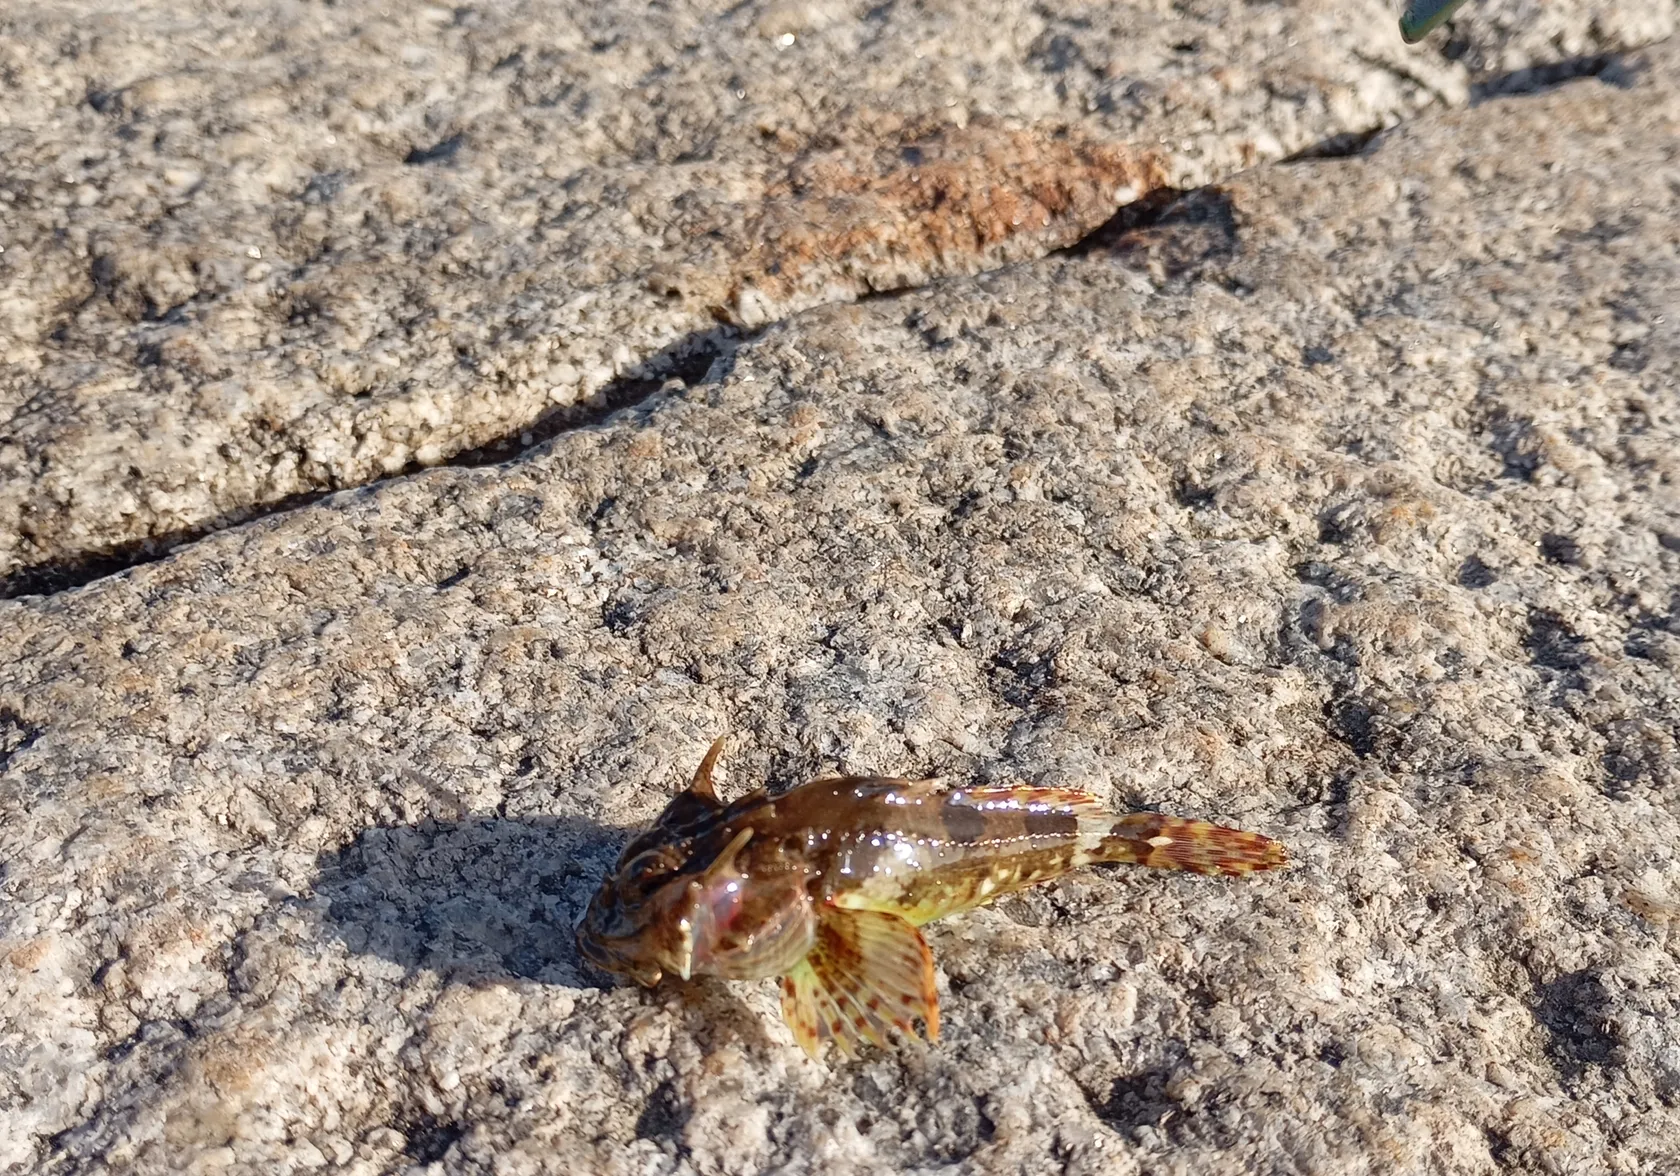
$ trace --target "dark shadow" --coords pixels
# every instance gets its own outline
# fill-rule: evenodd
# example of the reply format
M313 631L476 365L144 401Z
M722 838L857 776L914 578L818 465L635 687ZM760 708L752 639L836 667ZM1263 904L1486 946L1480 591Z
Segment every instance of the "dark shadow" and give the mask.
M574 926L632 832L579 817L535 817L517 820L495 818L367 828L342 850L320 856L314 892L327 903L323 930L356 953L378 956L411 972L430 969L449 984L478 987L524 981L575 988L616 989L644 1006L655 1006L706 1051L730 1042L766 1054L782 1048L772 1038L769 1022L744 1003L728 981L702 976L685 983L669 977L650 990L599 971L580 958ZM421 1164L441 1159L468 1128L417 1110L399 1125L409 1140L407 1154ZM640 1138L677 1138L690 1110L672 1090L655 1094L636 1125Z
M1520 69L1488 77L1473 84L1470 90L1470 104L1476 105L1495 98L1541 92L1580 78L1593 77L1605 84L1624 90L1633 87L1643 67L1639 62L1630 62L1619 54L1578 55L1559 61Z
M1174 1046L1167 1057L1116 1079L1106 1089L1081 1087L1089 1107L1105 1124L1129 1140L1140 1142L1152 1134L1168 1146L1210 1145L1221 1150L1234 1148L1243 1138L1243 1129L1233 1125L1230 1110L1236 1096L1227 1085L1212 1082L1189 1097L1170 1092L1176 1078L1190 1067L1181 1046Z
M427 147L416 147L407 152L403 160L405 165L421 165L438 162L452 162L465 142L465 135L456 134Z
M1192 190L1160 188L1125 206L1101 226L1060 252L1077 257L1105 253L1129 268L1145 270L1158 269L1168 281L1195 281L1205 267L1234 258L1240 249L1239 230L1234 205L1228 192L1215 184Z
M1680 589L1672 594L1666 614L1658 614L1642 611L1634 620L1624 643L1624 651L1628 656L1650 659L1660 658L1660 634L1667 633L1680 636ZM1663 535L1658 537L1663 546L1668 547L1670 536Z
M485 445L458 453L440 465L470 467L499 464L565 432L596 426L622 410L656 403L656 396L669 385L686 387L718 382L726 376L737 348L762 334L721 326L688 334L640 362L635 369L603 386L586 401L552 408L525 425Z
M1076 241L1058 252L1073 256L1083 256L1112 249L1129 232L1159 222L1173 205L1194 193L1195 189L1184 189L1163 186L1149 191L1137 199L1121 205L1110 218Z
M1379 711L1368 701L1349 690L1337 689L1332 698L1323 705L1322 712L1326 721L1326 729L1331 736L1351 749L1359 759L1368 759L1382 750L1383 739Z
M643 360L633 371L603 386L587 401L555 408L477 448L465 450L431 467L412 462L400 471L355 485L305 492L224 512L194 525L131 542L83 549L60 559L25 565L0 578L0 599L52 595L167 557L176 548L236 525L302 508L341 490L360 489L441 466L467 468L499 464L522 456L526 451L565 432L601 425L619 411L643 406L650 411L667 385L687 387L721 377L740 342L756 336L720 327L691 333ZM712 368L721 361L723 366L715 377Z
M321 856L315 892L328 903L327 929L355 952L373 954L411 969L430 968L452 979L489 982L517 978L578 987L610 987L612 980L582 963L574 940L574 925L629 834L580 817L488 819L367 828L342 850Z
M1376 126L1368 128L1342 132L1326 137L1283 158L1280 162L1287 165L1316 160L1352 158L1363 154L1386 128Z
M0 707L0 772L5 771L14 755L32 746L41 736L44 729L26 720L18 712L6 707Z
M649 1140L678 1139L692 1112L692 1108L684 1103L674 1081L666 1080L657 1087L646 1101L635 1125L635 1138Z
M1485 589L1499 580L1499 572L1494 566L1487 563L1478 554L1472 553L1461 565L1456 579L1461 586L1474 590Z
M85 549L62 559L26 565L0 577L0 600L32 596L50 596L165 558L179 546L263 516L278 514L305 507L329 495L329 490L300 493L212 517L198 526L168 531L140 540Z
M1586 668L1590 661L1590 653L1585 639L1577 633L1559 613L1549 609L1530 607L1528 615L1528 631L1523 641L1532 665L1544 671L1552 671L1544 676L1569 690L1584 691L1587 685Z
M1115 1079L1105 1098L1096 1101L1087 1091L1087 1100L1101 1120L1128 1139L1135 1139L1140 1128L1158 1127L1179 1109L1176 1101L1166 1094L1167 1087L1175 1075L1174 1067L1161 1065Z
M1549 1058L1566 1087L1572 1087L1592 1068L1618 1066L1622 1060L1621 1040L1614 1015L1614 1003L1598 974L1587 969L1561 975L1548 983L1535 985L1534 1017L1547 1036L1546 1048Z
M1582 549L1578 541L1570 536L1554 532L1548 532L1543 535L1540 541L1541 551L1547 562L1560 566L1578 567L1582 565Z

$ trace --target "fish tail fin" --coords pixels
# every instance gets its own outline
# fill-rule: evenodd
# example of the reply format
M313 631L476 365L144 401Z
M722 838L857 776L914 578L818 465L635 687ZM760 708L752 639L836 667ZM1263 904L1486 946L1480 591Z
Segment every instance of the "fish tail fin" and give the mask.
M1202 874L1235 876L1287 866L1289 854L1281 843L1259 834L1218 825L1148 812L1127 814L1093 829L1081 838L1089 847L1083 856L1090 862L1135 864L1155 868L1184 870Z
M884 1047L893 1031L912 1037L916 1018L923 1020L929 1040L938 1041L939 1017L931 952L914 925L889 912L828 908L821 914L811 951L782 980L782 1014L802 1049L816 1060L823 1040L834 1040L849 1058L864 1040Z

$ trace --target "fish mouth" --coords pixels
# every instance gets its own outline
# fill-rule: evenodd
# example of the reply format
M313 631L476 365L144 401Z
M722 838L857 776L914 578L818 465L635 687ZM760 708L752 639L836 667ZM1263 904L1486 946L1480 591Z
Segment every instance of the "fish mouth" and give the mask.
M653 987L662 977L662 969L656 965L637 958L638 954L615 948L612 943L590 932L587 927L579 926L576 933L576 941L581 957L589 964L598 970L612 975L631 979L646 987Z

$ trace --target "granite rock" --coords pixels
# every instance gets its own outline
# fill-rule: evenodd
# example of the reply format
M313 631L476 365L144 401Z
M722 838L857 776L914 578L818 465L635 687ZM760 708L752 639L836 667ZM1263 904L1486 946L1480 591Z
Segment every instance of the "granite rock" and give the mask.
M1599 78L1419 117L1347 157L1261 167L1055 254L853 305L817 307L718 351L705 373L497 466L431 469L278 513L75 590L0 603L0 1171L873 1172L1663 1172L1680 1141L1680 856L1680 53L1664 45ZM729 732L725 794L838 769L1082 786L1111 801L1236 822L1286 840L1299 865L1240 883L1094 870L929 929L940 970L945 1038L827 1068L808 1064L779 1023L769 983L615 987L579 963L569 928L629 828L656 813L714 736Z
M10 595L62 586L270 508L464 455L499 458L592 412L646 394L668 375L700 379L724 342L798 310L1037 256L1073 241L1158 184L1205 184L1260 161L1365 134L1436 104L1465 102L1479 69L1563 69L1667 35L1675 17L1669 0L1490 7L1462 37L1403 47L1387 0L1314 0L1295 6L1003 0L979 15L953 0L872 6L828 0L598 4L386 5L375 1L25 2L0 14L0 508L0 583Z

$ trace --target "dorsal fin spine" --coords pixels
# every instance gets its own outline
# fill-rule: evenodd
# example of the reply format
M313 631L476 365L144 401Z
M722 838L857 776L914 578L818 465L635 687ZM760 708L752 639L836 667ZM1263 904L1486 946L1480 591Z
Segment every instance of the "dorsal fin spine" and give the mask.
M713 768L723 748L725 737L719 736L711 745L687 787L689 791L705 799L716 802L716 796L712 779Z

